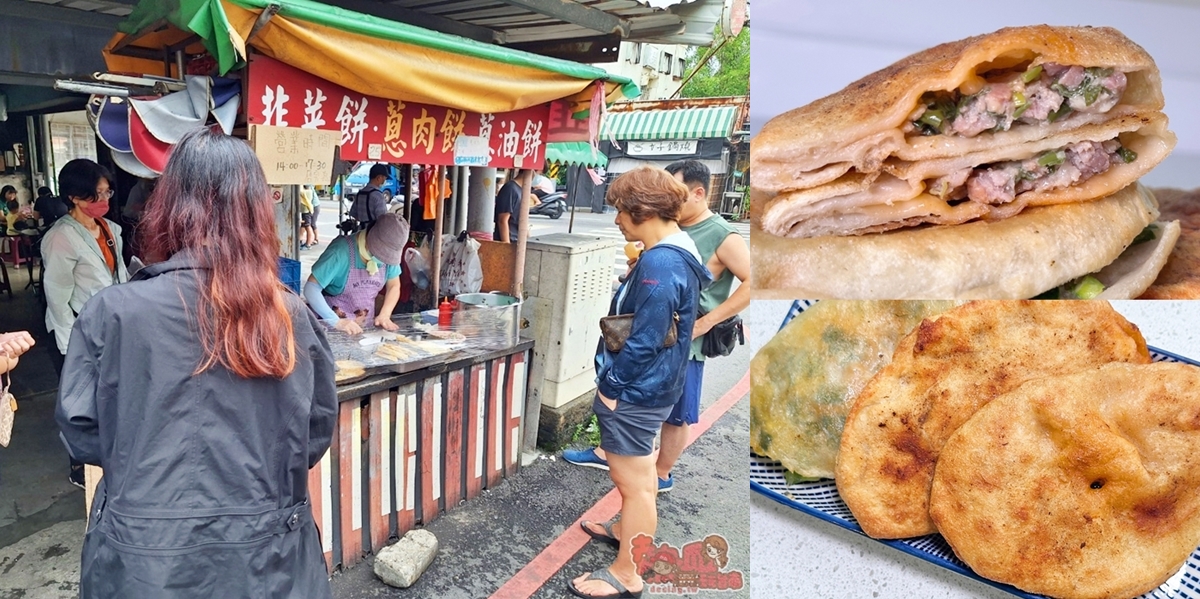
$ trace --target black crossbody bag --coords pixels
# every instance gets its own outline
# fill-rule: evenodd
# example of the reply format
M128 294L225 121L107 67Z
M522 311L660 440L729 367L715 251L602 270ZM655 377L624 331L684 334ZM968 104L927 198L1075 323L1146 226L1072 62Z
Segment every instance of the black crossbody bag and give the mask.
M701 353L708 358L721 357L730 355L736 345L745 345L745 340L743 324L739 315L735 315L713 326L703 337L701 344Z

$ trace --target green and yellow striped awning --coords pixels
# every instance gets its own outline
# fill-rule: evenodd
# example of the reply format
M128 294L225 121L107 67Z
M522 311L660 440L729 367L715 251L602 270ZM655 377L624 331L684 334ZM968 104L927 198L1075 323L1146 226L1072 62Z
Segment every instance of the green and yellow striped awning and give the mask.
M595 149L587 142L552 142L546 144L546 162L550 164L571 165L578 165L590 167L605 166L609 163L607 156Z
M726 138L731 135L737 110L735 106L700 107L669 110L653 110L622 112L611 112L606 115L601 135L602 139L612 138L618 140L659 140L713 138Z

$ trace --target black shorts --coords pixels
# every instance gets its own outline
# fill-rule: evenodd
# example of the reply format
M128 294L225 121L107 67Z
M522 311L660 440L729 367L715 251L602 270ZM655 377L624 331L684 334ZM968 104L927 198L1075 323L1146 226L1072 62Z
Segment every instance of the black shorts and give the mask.
M301 226L305 227L309 227L313 226L312 217L312 213L301 213Z

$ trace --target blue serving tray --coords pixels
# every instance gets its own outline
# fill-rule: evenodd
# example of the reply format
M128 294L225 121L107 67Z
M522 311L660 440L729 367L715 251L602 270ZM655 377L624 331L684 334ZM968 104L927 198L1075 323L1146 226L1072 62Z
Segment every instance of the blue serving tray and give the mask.
M750 453L750 479L751 489L779 503L866 537L847 506L842 500L833 480L822 480L788 485L784 477L784 469L778 461ZM924 536L897 540L873 540L957 573L1000 589L1019 597L1040 599L1044 596L1031 594L1011 586L980 577L955 556L952 549L938 533ZM1200 599L1200 546L1189 557L1181 569L1154 591L1143 595L1138 599ZM1156 362L1180 362L1200 367L1200 363L1150 346L1151 359ZM791 319L814 303L810 301L795 301L780 326L786 325Z

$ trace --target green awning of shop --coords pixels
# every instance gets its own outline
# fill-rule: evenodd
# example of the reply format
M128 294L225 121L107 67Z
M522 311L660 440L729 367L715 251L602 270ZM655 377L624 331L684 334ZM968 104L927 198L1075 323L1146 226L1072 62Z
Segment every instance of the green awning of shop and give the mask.
M578 165L590 167L606 166L608 162L607 156L595 149L587 142L553 142L546 145L546 162L550 164L571 165Z
M736 106L718 106L716 107L688 108L669 110L651 110L624 112L612 112L605 116L601 139L612 138L618 140L656 140L718 138L726 138L731 135L737 111Z

